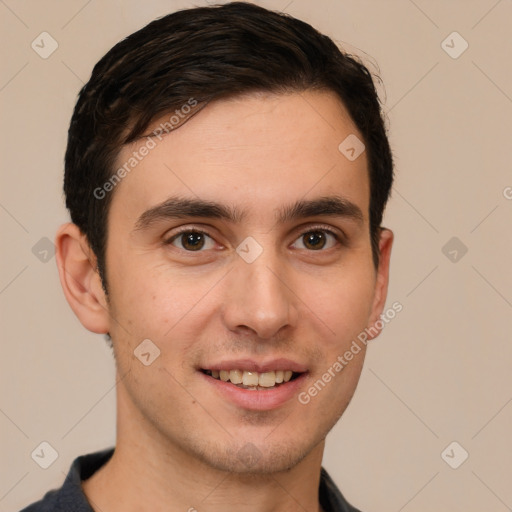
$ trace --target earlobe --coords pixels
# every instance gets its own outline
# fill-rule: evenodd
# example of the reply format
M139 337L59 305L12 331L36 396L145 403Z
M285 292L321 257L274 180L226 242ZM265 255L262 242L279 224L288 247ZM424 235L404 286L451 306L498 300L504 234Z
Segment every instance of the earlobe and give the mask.
M374 296L372 310L367 328L369 333L377 333L369 335L368 339L373 339L380 334L383 322L376 322L379 320L385 305L387 294L389 278L389 270L392 245L394 237L393 232L386 228L381 228L379 244L379 250L380 254L375 285ZM379 328L380 323L381 327Z
M67 223L60 227L57 233L55 241L56 249L56 257L61 284L66 298L75 314L85 328L95 333L102 334L109 332L109 314L108 305L99 274L96 268L96 257L91 249L85 236L75 224Z

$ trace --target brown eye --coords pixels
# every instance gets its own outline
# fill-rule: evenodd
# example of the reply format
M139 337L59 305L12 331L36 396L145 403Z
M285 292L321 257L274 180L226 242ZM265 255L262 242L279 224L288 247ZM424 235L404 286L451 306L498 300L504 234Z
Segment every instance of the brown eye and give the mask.
M321 249L325 246L326 242L326 238L324 233L316 231L318 232L313 232L303 235L303 243L306 248L316 250Z
M311 250L316 251L329 248L335 246L338 240L336 235L326 230L314 230L302 234L295 243L295 248Z
M213 239L205 233L197 231L184 231L171 238L169 243L174 246L187 251L200 251L204 248L209 249L214 247Z

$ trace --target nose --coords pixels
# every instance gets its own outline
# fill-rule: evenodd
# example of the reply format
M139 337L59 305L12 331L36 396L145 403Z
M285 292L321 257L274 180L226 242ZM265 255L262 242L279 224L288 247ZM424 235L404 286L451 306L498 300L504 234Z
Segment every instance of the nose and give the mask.
M270 250L265 250L254 262L248 263L241 258L235 263L236 268L228 274L228 280L225 284L223 319L227 328L233 332L241 333L250 330L262 340L268 340L276 336L286 328L295 327L298 319L297 302L297 297L284 269L284 265L279 263L277 256L272 255Z

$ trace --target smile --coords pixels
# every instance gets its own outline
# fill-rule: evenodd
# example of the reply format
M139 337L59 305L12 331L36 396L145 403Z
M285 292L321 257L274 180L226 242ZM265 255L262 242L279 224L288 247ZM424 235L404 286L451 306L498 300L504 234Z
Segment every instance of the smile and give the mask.
M275 389L281 385L297 378L300 374L289 370L275 370L263 372L236 370L202 370L203 373L215 379L230 383L242 389L257 390L264 390Z

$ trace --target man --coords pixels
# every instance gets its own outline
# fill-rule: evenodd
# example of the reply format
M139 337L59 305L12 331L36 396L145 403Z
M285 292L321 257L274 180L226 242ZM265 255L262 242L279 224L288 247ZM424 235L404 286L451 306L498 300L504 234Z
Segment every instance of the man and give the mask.
M117 439L115 449L77 458L63 486L25 511L259 511L354 511L321 467L325 438L349 404L361 372L367 340L378 334L386 298L392 233L380 225L392 182L392 158L372 77L362 64L339 50L332 41L301 21L247 3L184 10L159 19L117 44L97 64L87 85L81 90L71 123L65 162L65 194L72 221L60 228L56 238L58 268L65 296L84 328L111 337L117 372Z

